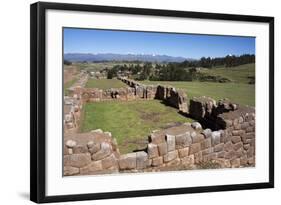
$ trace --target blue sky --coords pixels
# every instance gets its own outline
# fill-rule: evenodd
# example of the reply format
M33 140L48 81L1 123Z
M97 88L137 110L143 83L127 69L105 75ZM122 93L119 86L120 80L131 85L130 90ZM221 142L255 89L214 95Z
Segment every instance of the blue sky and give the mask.
M64 28L64 53L106 53L129 54L127 53L136 54L156 54L163 55L178 56L197 59L203 57L221 57L230 54L234 55L251 54L255 54L255 37L223 36L209 35L187 34L177 34L165 33L143 32L119 31L107 30L85 29L80 29Z

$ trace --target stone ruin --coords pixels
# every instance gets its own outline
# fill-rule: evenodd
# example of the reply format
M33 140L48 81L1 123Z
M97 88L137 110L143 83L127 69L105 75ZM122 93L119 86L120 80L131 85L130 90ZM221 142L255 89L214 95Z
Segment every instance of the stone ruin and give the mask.
M200 168L200 165L210 161L221 168L233 168L255 166L255 110L250 107L240 106L226 99L220 100L217 103L214 99L204 96L191 99L187 103L187 96L184 91L168 86L146 86L132 80L122 78L121 80L130 86L129 88L103 90L95 89L88 89L81 87L73 89L73 97L65 97L65 106L70 106L65 111L64 163L64 176L74 175L143 172L151 172L169 170L183 170ZM100 129L87 133L78 133L68 132L67 130L77 126L79 119L81 108L84 102L94 102L104 100L139 100L160 99L167 104L176 108L182 113L196 120L198 122L186 123L151 133L148 137L148 142L145 149L130 153L124 154L120 154L117 142L110 132L104 132Z
M226 113L219 118L224 121L227 126L225 129L214 131L208 128L204 130L199 122L188 123L151 133L148 138L148 144L144 150L121 155L119 151L116 139L108 132L104 132L101 130L96 130L89 133L83 133L71 135L66 135L64 146L64 175L104 174L108 173L141 172L145 172L169 170L196 169L200 163L211 162L216 163L221 168L234 168L251 166L255 166L255 115L252 109L250 113L245 113L241 114Z

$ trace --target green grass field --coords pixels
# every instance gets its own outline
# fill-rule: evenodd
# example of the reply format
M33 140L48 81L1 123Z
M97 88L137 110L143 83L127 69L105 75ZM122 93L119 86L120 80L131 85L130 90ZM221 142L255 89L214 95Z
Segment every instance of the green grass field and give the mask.
M201 96L208 96L213 98L216 100L227 98L234 102L244 105L255 106L255 85L251 84L248 84L249 79L246 77L251 76L255 76L255 68L254 64L248 64L240 66L229 68L221 68L205 69L200 72L205 72L211 75L219 75L223 77L226 77L232 80L234 82L228 83L204 82L194 81L190 82L184 81L140 81L141 83L148 84L152 84L156 85L158 84L175 86L173 87L184 89L186 92L189 98Z
M148 135L154 130L164 128L168 123L187 122L191 122L192 120L179 114L177 109L167 106L166 106L157 100L153 100L149 101L114 102L108 102L86 103L83 109L83 118L81 126L80 125L81 132L88 132L88 131L101 128L104 131L110 131L115 138L117 139L121 153L128 153L140 147L147 138Z
M96 88L103 89L118 88L127 87L126 84L119 80L115 79L89 79L88 82L87 82L85 87L88 88Z
M232 82L237 83L246 83L246 85L249 81L248 77L251 76L255 76L255 64L247 64L239 66L227 68L223 67L216 68L210 69L204 69L200 72L205 73L211 75L217 75L230 79Z
M253 106L255 105L255 85L246 84L242 83L223 83L201 82L182 82L162 81L141 81L142 83L147 84L153 84L158 85L156 84L168 85L175 86L173 87L184 89L186 92L189 98L203 96L208 96L213 98L216 100L227 98L234 102L238 103L239 104Z

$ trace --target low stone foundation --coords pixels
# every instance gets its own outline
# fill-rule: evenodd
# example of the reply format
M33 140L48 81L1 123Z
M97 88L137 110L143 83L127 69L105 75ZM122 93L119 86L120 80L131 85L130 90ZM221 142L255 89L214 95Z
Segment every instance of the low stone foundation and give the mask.
M199 168L205 163L214 163L217 167L224 168L233 168L255 166L255 114L249 110L240 109L223 113L218 115L218 122L226 124L225 129L214 131L208 128L204 130L199 122L188 123L151 133L148 138L149 142L145 150L120 155L116 139L111 136L111 133L97 130L90 133L78 134L65 137L64 154L64 175L102 174L111 173L138 172L144 172L170 170L195 169Z
M186 93L182 90L167 86L158 85L154 86L143 85L138 82L124 78L119 79L131 87L125 88L104 90L88 88L83 87L86 77L80 83L80 85L72 89L72 97L65 96L64 101L64 173L65 176L132 172L145 172L171 170L182 170L191 169L210 168L210 164L218 168L233 168L255 166L255 112L254 108L241 106L224 99L217 102L213 99L205 96L191 99L188 106ZM191 123L186 123L151 133L148 137L148 143L145 149L138 151L121 155L119 151L116 139L108 132L97 130L87 133L76 133L70 131L78 127L80 117L80 113L83 103L111 100L141 100L158 99L169 105L175 107L182 113L198 121Z

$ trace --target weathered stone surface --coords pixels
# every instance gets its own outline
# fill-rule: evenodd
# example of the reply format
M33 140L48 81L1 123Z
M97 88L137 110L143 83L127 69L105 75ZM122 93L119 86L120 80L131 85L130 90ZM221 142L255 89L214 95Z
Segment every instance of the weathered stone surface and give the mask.
M163 156L163 155L167 154L168 150L167 143L165 142L163 143L158 144L158 149L159 155Z
M224 146L224 143L220 143L220 144L215 145L214 150L215 152L219 152L223 150Z
M137 157L136 153L129 153L127 154L121 155L118 161L119 165L119 167L121 170L130 169L136 169L137 163L136 157Z
M202 155L207 155L214 152L214 147L212 147L202 150Z
M72 148L68 148L68 152L69 154L73 154L73 149Z
M244 144L243 146L245 150L248 150L250 148L250 144Z
M239 136L232 136L231 140L234 144L237 143L241 141L241 137Z
M219 144L220 142L221 133L219 131L216 131L212 132L211 138L212 140L212 144L213 146Z
M69 154L68 149L66 145L64 145L64 155L68 155Z
M212 132L211 129L207 128L208 129L203 130L202 134L206 137L204 138L210 138L212 136Z
M235 151L232 150L225 153L225 159L234 159L235 157Z
M136 152L136 165L137 169L143 169L147 167L148 161L148 156L146 152L142 151L138 152Z
M248 160L248 164L251 165L255 165L255 157L249 157Z
M101 160L102 164L102 168L105 169L109 168L110 167L117 166L117 160L114 154L111 154L111 155Z
M78 145L74 147L73 148L73 152L74 154L83 153L87 153L88 151L88 149L86 145Z
M203 155L203 160L202 158L203 162L209 162L209 161L217 159L217 153L211 153L207 155Z
M76 154L68 155L64 155L64 166L70 166L79 168L85 166L91 162L91 155L88 153L83 154L85 153L81 154Z
M187 156L183 158L181 158L181 163L184 165L193 165L194 163L194 155L190 155L188 156Z
M200 152L194 153L194 160L196 164L202 162L203 160L203 156L201 150Z
M249 127L250 126L249 122L245 122L241 124L241 129L242 129L246 130L248 126Z
M171 151L175 150L175 144L176 146L175 141L175 136L174 135L170 135L166 134L166 139L168 152Z
M240 159L238 158L236 159L230 160L231 166L233 168L239 168L240 166Z
M239 142L235 144L234 143L233 148L235 150L239 150L237 149L243 148L243 143L241 142Z
M179 148L183 148L188 146L192 143L192 139L189 132L186 132L186 133L178 135L176 135L176 146L177 150Z
M164 162L168 162L172 160L173 160L178 157L178 151L176 150L174 151L168 152L167 154L163 156L163 158Z
M201 149L201 144L199 143L195 143L191 145L190 148L190 154L193 154L199 152Z
M163 158L161 155L160 157L156 157L152 159L152 166L159 166L163 164Z
M101 160L97 161L93 161L89 164L88 165L81 168L80 169L80 174L89 174L102 170L102 164Z
M204 135L200 134L195 133L197 132L192 132L191 135L192 139L192 143L196 143L201 142L205 139Z
M93 154L92 155L92 160L96 161L99 160L100 160L108 156L112 153L112 149L110 144L103 142L101 144L101 149L97 152Z
M149 158L159 157L157 156L159 156L158 149L157 145L155 144L149 143L147 149Z
M235 151L235 156L236 158L240 158L243 154L243 150L244 152L243 148L240 148Z
M79 174L79 168L70 166L64 166L64 176L69 176Z
M73 140L67 140L65 144L68 148L72 148L76 146L77 144L77 142Z
M166 163L166 166L176 166L180 165L181 161L179 158L176 158Z
M229 142L225 143L224 148L224 150L228 152L232 150L233 150L233 143L231 141L227 141Z
M193 122L191 123L191 127L192 127L197 130L201 130L202 128L201 124L198 122Z
M251 147L247 150L247 154L248 158L254 157L255 148L254 147Z
M93 154L97 152L101 149L101 145L98 143L95 143L91 144L90 148L88 145L89 149L89 151L92 155Z
M208 138L206 139L201 142L201 146L202 150L206 149L211 147L211 138Z
M251 126L249 127L247 127L246 130L247 133L252 132L256 131L255 130L255 127Z
M157 144L165 142L165 135L158 135L153 133L152 132L148 138L149 142L154 143L152 144Z
M185 157L189 155L189 147L185 147L187 148L183 148L178 150L179 156L181 158Z
M224 158L225 157L225 153L227 152L223 151L219 151L221 152L217 152L217 157L220 158Z

